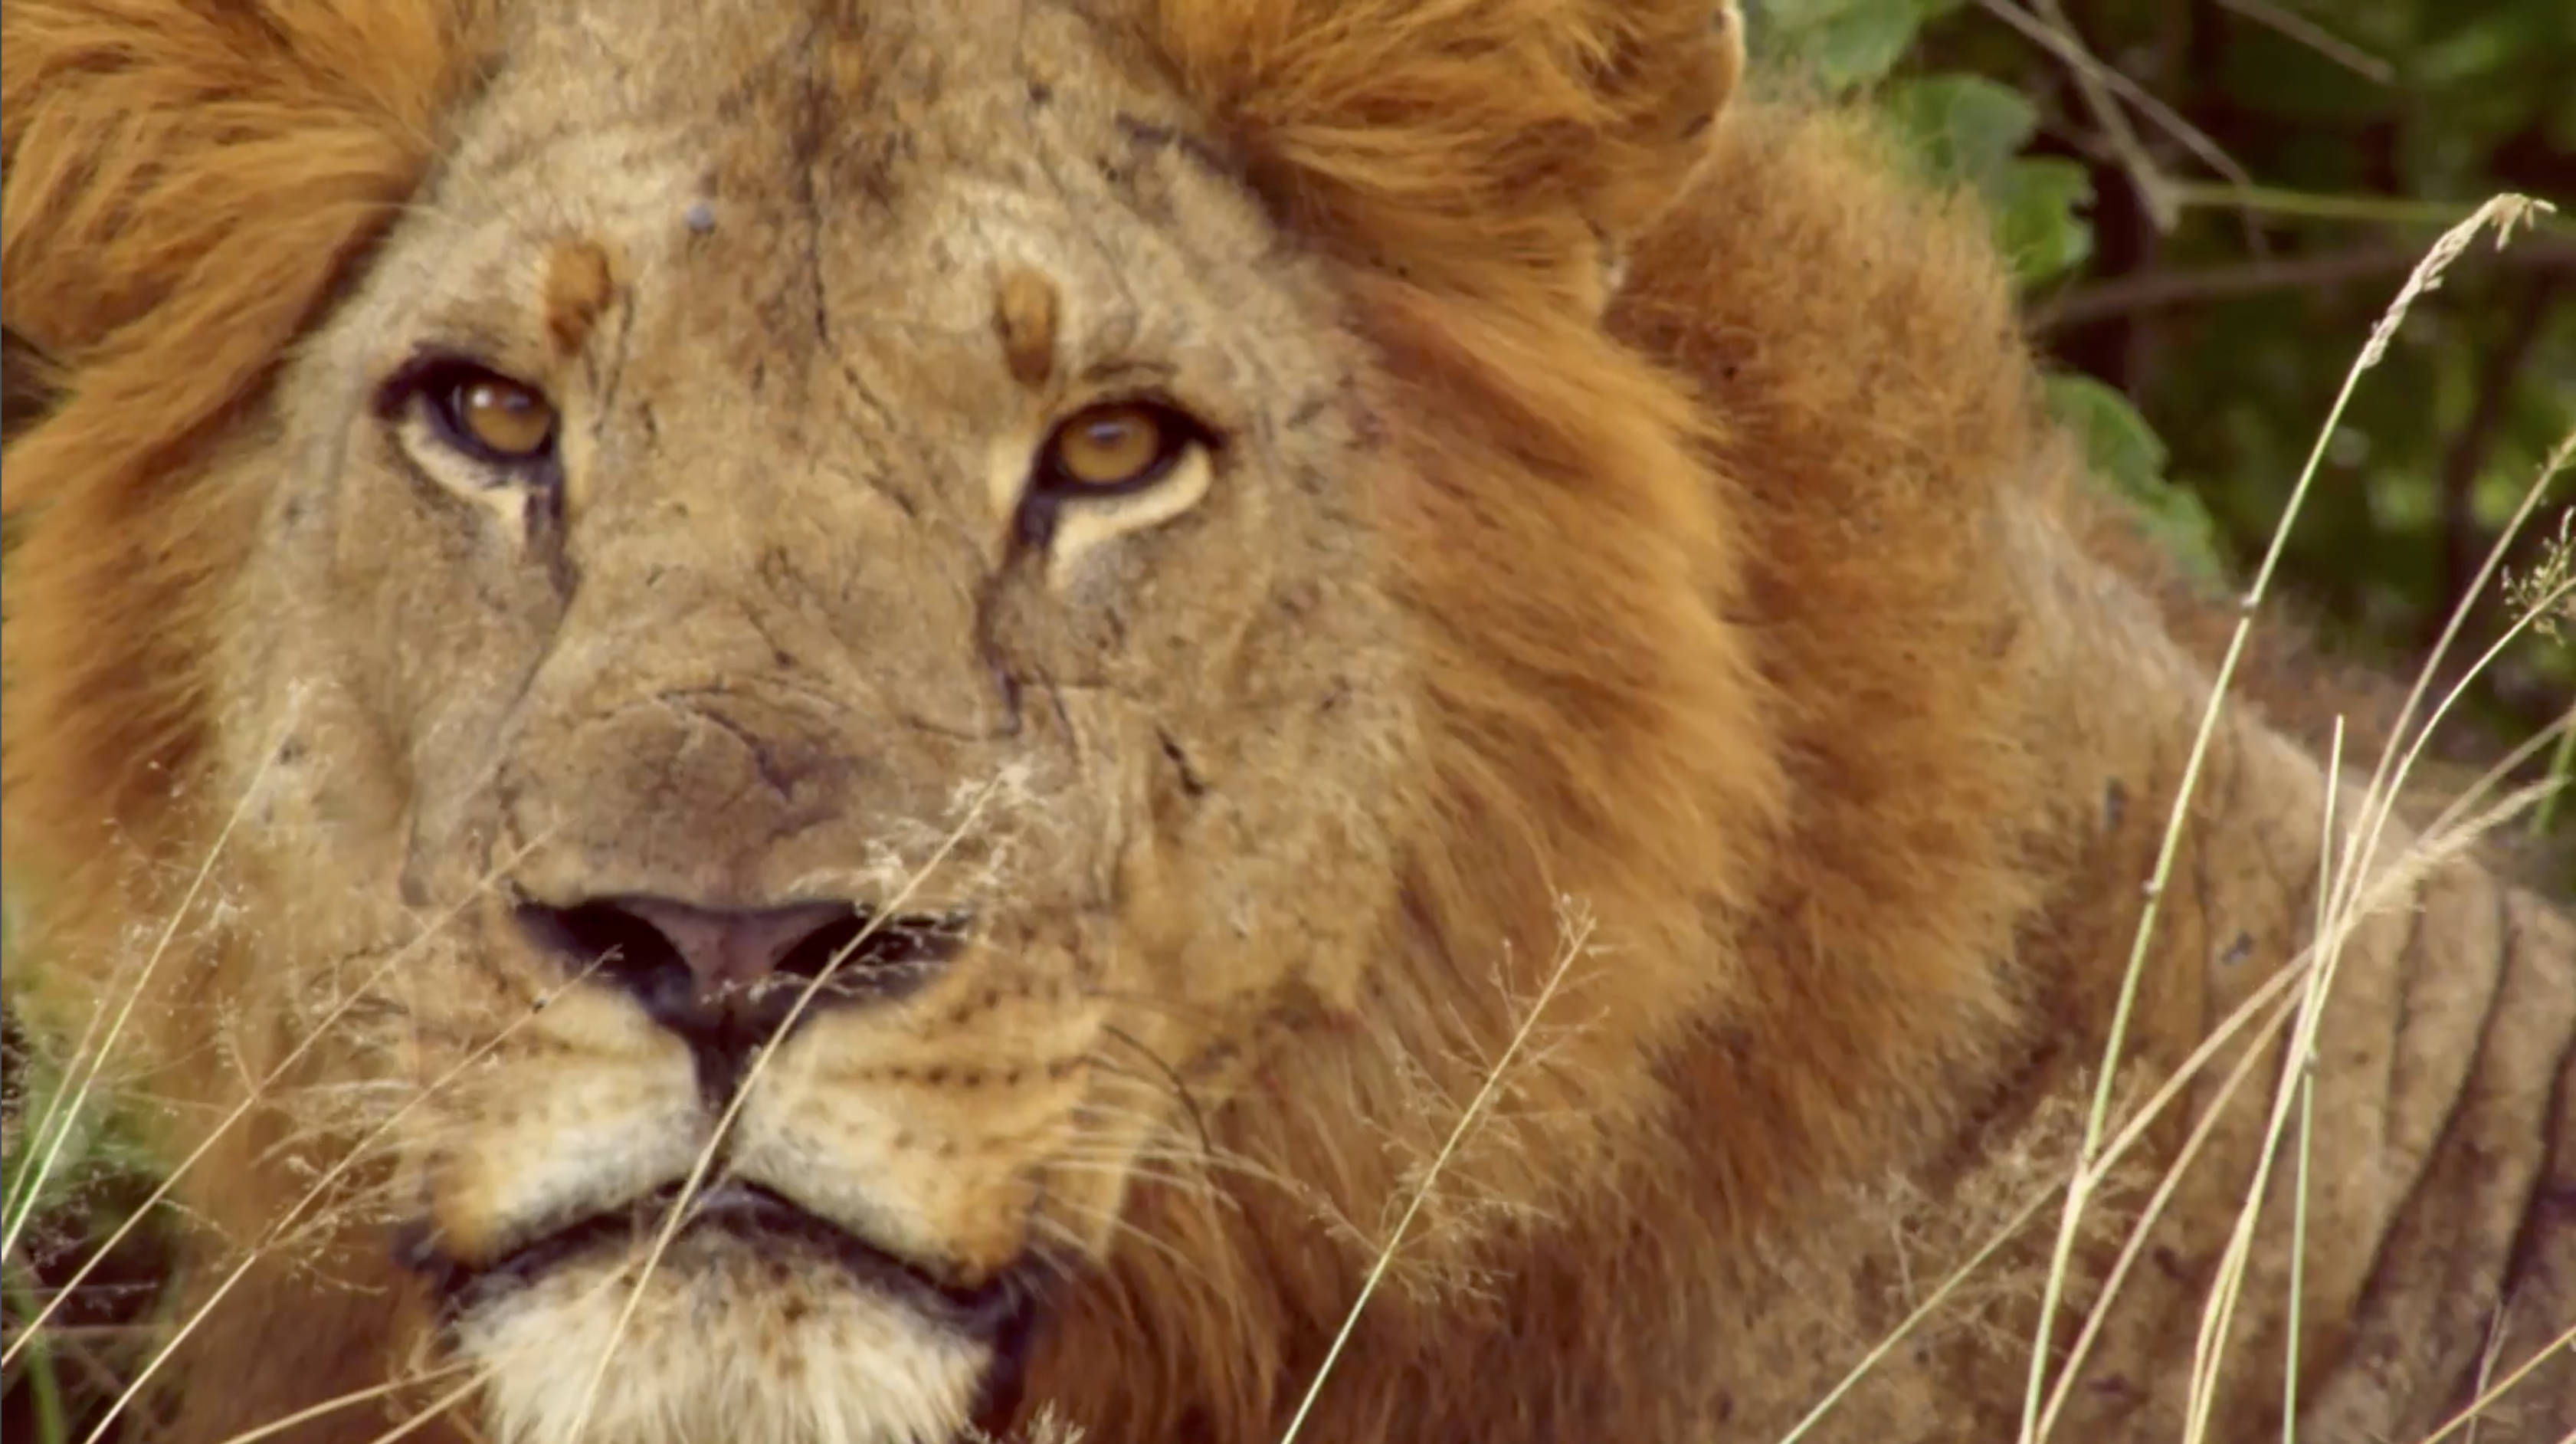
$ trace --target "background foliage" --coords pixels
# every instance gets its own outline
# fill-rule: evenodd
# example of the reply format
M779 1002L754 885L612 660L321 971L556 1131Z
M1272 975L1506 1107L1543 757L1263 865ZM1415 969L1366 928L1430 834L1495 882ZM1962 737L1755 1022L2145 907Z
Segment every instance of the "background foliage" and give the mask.
M2414 311L2385 361L2365 377L2291 538L2279 585L2339 648L2411 676L2551 449L2576 428L2576 5L2563 0L1749 0L1756 72L1801 68L1829 88L1868 92L1929 169L1973 183L1992 204L2063 414L2086 429L2102 472L2149 506L2184 553L2239 577L2259 558L2352 359L2430 241L2500 190L2558 203L2562 211L2500 253L2480 244ZM2576 639L2562 635L2513 648L2473 694L2486 727L2515 739L2566 713L2576 692ZM2565 474L2514 564L2527 572L2576 491ZM2479 645L2498 630L2497 604L2487 602L2468 636Z

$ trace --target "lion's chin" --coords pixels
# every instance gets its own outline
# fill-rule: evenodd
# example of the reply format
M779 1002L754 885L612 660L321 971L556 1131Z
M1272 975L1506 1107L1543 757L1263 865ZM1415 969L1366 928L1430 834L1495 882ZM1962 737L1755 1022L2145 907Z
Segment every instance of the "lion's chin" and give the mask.
M623 1246L581 1250L460 1300L450 1336L462 1363L487 1379L481 1394L482 1424L497 1444L945 1444L994 1407L992 1374L1015 1369L1010 1346L901 1290L882 1287L825 1250L756 1230L695 1226L676 1237L638 1292L634 1252Z

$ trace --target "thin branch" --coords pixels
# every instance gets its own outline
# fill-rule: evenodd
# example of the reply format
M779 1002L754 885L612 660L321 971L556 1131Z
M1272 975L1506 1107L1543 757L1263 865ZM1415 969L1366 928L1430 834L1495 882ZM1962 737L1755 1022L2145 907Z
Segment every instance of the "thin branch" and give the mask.
M2379 85L2393 84L2397 74L2391 64L2325 29L2322 25L2269 0L2218 0L2220 6L2314 51L2330 61Z
M2421 251L2373 245L2345 251L2170 271L2151 271L2072 289L2034 307L2029 321L2034 332L2056 331L2139 313L2221 302L2286 289L2327 288L2411 270ZM2489 258L2489 264L2511 270L2539 270L2552 275L2576 276L2576 245L2551 235Z
M2136 191L2149 220L2158 233L2170 233L2179 218L2179 208L2168 202L2169 181L2138 137L2126 113L2102 79L2108 69L2096 63L2070 64L2070 70L2079 92ZM2040 16L2071 45L2091 57L2072 22L2057 0L2029 0Z
M2170 182L2170 197L2182 208L2221 209L2282 216L2447 228L2462 222L2481 209L2483 204L2299 191L2235 181L2226 185L2181 181ZM2535 228L2543 233L2576 234L2576 223L2544 215L2535 221Z
M2092 55L2069 27L2051 24L2009 0L1979 0L1980 7L2068 65L2092 102L2092 86L2105 90L2104 105L2112 95L2124 100L2239 190L2253 190L2252 178L2222 147L2166 104ZM2142 203L2163 230L2163 207L2169 200L2178 205L2185 188L2147 160L2143 172L2131 166L2132 183L2140 186ZM2116 145L2122 133L2136 141L2123 115L2115 128L2105 121ZM2053 0L2038 0L2060 16Z

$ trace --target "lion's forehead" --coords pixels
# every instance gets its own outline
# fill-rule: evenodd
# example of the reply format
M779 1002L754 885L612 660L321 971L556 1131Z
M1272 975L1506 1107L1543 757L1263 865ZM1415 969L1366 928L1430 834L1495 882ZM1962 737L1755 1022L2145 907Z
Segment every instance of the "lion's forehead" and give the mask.
M1153 69L1116 56L1132 43L1071 8L1020 3L898 6L841 1L696 7L657 0L613 0L579 7L543 7L522 22L496 59L491 80L461 119L433 205L455 216L507 218L528 229L578 214L668 223L673 188L781 232L782 247L814 248L816 226L877 242L882 265L912 257L931 270L1081 228L1102 271L1118 270L1121 230L1183 229L1168 205L1168 169L1151 163L1167 150L1218 191L1238 188L1201 121ZM1194 207L1185 229L1225 242L1231 229L1267 230L1248 201L1231 215Z
M833 421L895 430L988 428L997 284L1015 271L1041 276L1055 293L1065 373L1137 360L1160 365L1221 424L1254 423L1255 398L1316 390L1311 372L1330 365L1330 309L1201 122L1158 81L1111 57L1111 42L1090 17L1064 7L664 6L636 1L524 18L426 198L403 221L374 288L386 323L356 328L388 345L425 328L470 338L530 324L548 286L550 258L571 244L602 243L637 311L617 361L635 363L633 401L663 372L703 390L716 378L778 377L817 365L873 394L881 414Z
M977 93L1084 75L1123 74L1131 89L1144 89L1141 75L1122 66L1136 29L1124 0L950 0L931 6L884 0L589 0L577 6L514 0L502 28L502 72L529 75L639 112L713 104L734 115L770 110L775 128L820 132L849 107L920 110L971 100Z

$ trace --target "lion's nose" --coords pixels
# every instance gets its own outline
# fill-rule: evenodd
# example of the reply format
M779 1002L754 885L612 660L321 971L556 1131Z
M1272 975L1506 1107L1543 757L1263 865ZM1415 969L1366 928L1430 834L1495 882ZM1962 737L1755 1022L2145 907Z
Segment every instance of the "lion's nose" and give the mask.
M633 995L656 1020L698 1043L718 1034L748 1044L764 1039L798 1013L798 998L813 994L801 1012L901 996L926 982L953 954L966 926L962 917L878 917L846 904L802 904L766 909L718 910L664 898L631 896L587 900L565 908L529 904L519 909L519 921L532 939L582 973L590 971Z

